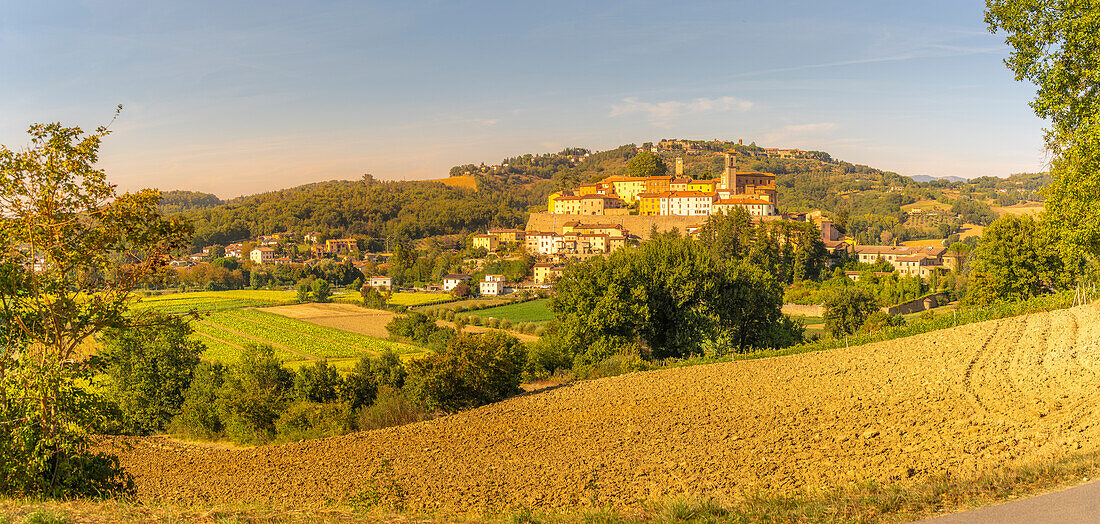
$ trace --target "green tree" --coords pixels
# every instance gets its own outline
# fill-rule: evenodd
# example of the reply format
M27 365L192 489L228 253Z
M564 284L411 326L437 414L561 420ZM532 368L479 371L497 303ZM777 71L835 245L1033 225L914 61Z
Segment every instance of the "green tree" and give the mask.
M237 443L269 443L275 437L275 423L292 398L293 375L283 367L270 346L259 346L248 344L238 361L228 368L217 397L218 413L227 435Z
M426 409L453 412L472 408L501 400L519 392L519 387L526 362L526 351L522 343L512 336L496 331L478 335L460 334L445 352L411 361L406 385L413 399Z
M297 397L302 400L319 403L324 403L337 401L344 387L343 380L335 367L331 366L323 359L310 366L302 366L294 376L294 390Z
M299 282L297 289L297 301L300 303L305 303L310 301L310 285L306 282Z
M311 287L313 300L320 303L324 303L329 302L331 294L331 288L329 282L323 279L318 279L313 282Z
M868 316L879 309L879 305L873 296L866 289L853 287L840 288L824 302L825 311L823 316L826 330L837 338L856 332L864 323Z
M667 174L668 168L664 161L657 155L648 151L643 151L634 156L627 164L626 169L626 175L633 177L640 177L663 176Z
M1095 36L1100 33L1100 9L1091 1L1041 0L987 0L986 20L992 32L1003 31L1013 51L1005 62L1018 81L1029 80L1039 88L1031 105L1037 116L1052 123L1046 134L1047 145L1053 154L1052 171L1055 176L1047 197L1045 224L1051 228L1064 258L1072 262L1084 253L1100 257L1100 49Z
M107 332L97 357L102 363L100 369L110 379L105 388L110 399L117 403L122 412L122 431L132 434L148 434L164 430L179 412L201 353L206 348L191 337L192 331L189 324L182 319L166 317L154 313L145 318L147 326L135 326L128 329L113 329Z
M977 247L970 256L970 275L966 302L972 304L987 304L1000 300L1022 300L1060 286L1059 278L1067 277L1061 270L1061 259L1047 248L1048 243L1038 222L1028 215L1017 216L1008 214L1000 218L985 230Z
M680 357L702 353L704 343L722 334L738 349L773 346L760 329L775 322L780 316L782 292L773 276L742 261L712 257L708 247L691 239L659 235L637 247L619 250L607 257L599 257L569 266L557 286L557 293L550 302L558 323L554 337L576 355L582 365L593 364L618 352L640 348L644 356L655 358Z
M79 128L53 123L30 126L31 145L16 151L0 147L0 398L0 493L60 496L102 493L125 488L125 480L115 458L89 452L87 436L96 430L103 403L96 392L85 387L97 370L82 351L84 341L108 328L123 329L135 320L127 314L134 287L161 268L170 253L189 244L190 227L178 221L161 218L158 209L159 194L154 189L118 195L102 170L94 168L102 139L109 133L104 126L87 135Z

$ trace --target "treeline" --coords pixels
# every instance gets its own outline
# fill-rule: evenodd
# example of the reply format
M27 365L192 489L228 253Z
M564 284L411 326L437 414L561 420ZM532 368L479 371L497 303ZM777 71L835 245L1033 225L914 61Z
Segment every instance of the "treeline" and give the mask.
M225 245L240 240L283 231L292 231L302 234L315 231L330 237L355 237L363 240L365 249L378 252L393 244L438 235L478 231L491 227L524 227L527 202L502 191L474 191L446 186L440 183L416 181L379 182L368 176L359 181L333 181L310 184L284 190L239 198L218 207L184 212L195 226L194 249L213 244Z
M109 332L93 363L105 379L97 386L109 408L101 432L141 435L167 431L184 437L249 444L294 441L404 424L497 401L517 393L526 366L527 350L517 339L496 331L476 336L426 324L404 331L391 325L391 330L428 343L437 349L433 355L405 363L391 351L375 357L363 357L350 372L343 374L323 360L292 371L286 368L267 346L247 345L238 360L227 365L199 360L204 348L183 319L151 318L147 327Z
M186 211L211 208L219 206L225 203L220 198L215 195L206 193L190 191L173 190L161 192L161 199L158 207L161 214L167 215L181 213Z

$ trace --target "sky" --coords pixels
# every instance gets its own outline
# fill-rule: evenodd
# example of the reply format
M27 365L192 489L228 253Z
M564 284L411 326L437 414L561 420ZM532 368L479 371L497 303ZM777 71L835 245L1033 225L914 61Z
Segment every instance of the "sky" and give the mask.
M116 104L124 106L101 150L100 165L123 191L151 187L209 192L227 198L331 179L356 179L366 172L383 179L444 178L451 166L468 163L498 164L504 157L582 147L598 150L671 138L744 140L761 146L823 150L840 159L909 175L1000 176L1046 169L1042 122L1028 108L1035 86L1015 81L1003 64L1009 48L984 26L983 1L971 0L579 2L477 1L60 1L42 0L6 4L0 22L0 143L14 149L26 146L31 123L58 121L90 130L111 120Z

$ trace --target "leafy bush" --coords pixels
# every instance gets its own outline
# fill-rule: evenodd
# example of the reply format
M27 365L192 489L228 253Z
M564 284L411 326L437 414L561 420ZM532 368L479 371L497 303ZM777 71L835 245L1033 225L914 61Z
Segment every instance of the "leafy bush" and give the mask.
M874 298L865 290L861 288L842 288L825 301L825 312L823 316L826 330L837 338L854 333L864 324L866 317L879 308Z
M309 366L302 366L294 377L294 394L300 400L315 403L325 403L337 401L344 386L343 381L336 369L328 364L324 359Z
M322 403L303 401L298 401L289 405L280 415L275 424L276 442L288 442L342 435L355 430L357 419L355 412L347 404L338 402Z
M459 334L445 352L409 362L407 386L410 396L417 404L430 411L440 410L454 412L498 401L518 392L526 358L524 347L516 338L498 331L493 331L480 335Z
M269 346L248 345L236 364L230 366L218 395L219 414L227 436L239 443L268 443L275 437L275 423L290 400L293 386L292 374L281 366L281 362L273 356L273 349Z
M873 332L888 327L894 327L904 325L905 321L903 317L899 315L891 315L881 310L876 310L867 316L860 330L862 332Z
M154 312L132 329L107 331L101 350L92 362L110 379L103 389L109 399L119 406L122 431L129 434L147 434L164 430L179 412L184 400L184 393L190 385L203 345L191 337L191 329L187 322L178 318L171 319Z
M359 411L357 417L357 428L362 431L403 425L427 419L429 414L413 402L401 391L387 390L379 395L378 399L371 405L362 407Z

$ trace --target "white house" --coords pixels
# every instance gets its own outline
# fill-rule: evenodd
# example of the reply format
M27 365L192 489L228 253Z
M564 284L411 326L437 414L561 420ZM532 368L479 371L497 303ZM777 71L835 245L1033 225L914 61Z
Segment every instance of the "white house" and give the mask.
M261 264L273 262L275 258L275 253L274 249L267 247L257 247L250 252L250 258L254 263Z
M480 294L484 296L494 296L503 294L504 290L504 280L503 275L485 275L484 280L479 283L480 290Z
M466 280L470 280L471 276L464 274L448 274L443 279L443 290L446 292L450 292L461 283Z
M388 289L392 288L392 281L391 277L385 276L374 276L370 278L370 287L375 288L379 288Z

